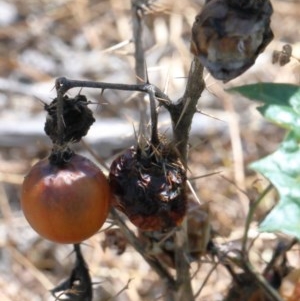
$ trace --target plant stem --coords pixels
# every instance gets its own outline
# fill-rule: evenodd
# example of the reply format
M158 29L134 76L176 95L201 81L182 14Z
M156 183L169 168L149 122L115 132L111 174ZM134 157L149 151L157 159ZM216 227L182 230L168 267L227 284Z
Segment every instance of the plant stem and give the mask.
M187 167L187 157L189 134L193 117L197 110L197 102L205 87L203 76L203 67L195 56L193 61L192 61L188 78L186 89L183 96L179 99L177 103L172 105L169 109L172 121L173 129L173 139L176 146L181 157L183 164ZM187 300L191 301L194 300L189 268L190 269L186 254L187 246L187 231L185 222L176 233L176 250L175 254L176 262L177 282L179 287L177 296L178 300Z
M144 247L144 246L135 235L127 226L125 223L116 211L117 210L113 209L112 208L111 213L114 219L123 232L129 242L135 249L144 259L152 268L166 283L167 288L171 290L176 290L176 283L173 277L168 271L168 270L164 268L158 260L153 257L147 256L147 252Z
M251 274L256 281L258 285L259 285L272 301L283 301L279 294L278 293L267 281L262 275L256 272L255 271L248 260L246 259L243 264L244 271L247 273Z
M177 283L178 287L176 299L177 301L186 300L193 301L194 299L193 291L191 283L190 271L190 267L187 256L187 249L188 251L187 242L187 233L186 228L183 224L175 234L176 249L175 250L175 259L177 279ZM187 222L185 220L184 224Z
M90 81L78 80L67 79L66 77L61 77L56 79L56 87L57 91L63 95L68 91L73 88L86 88L103 89L101 90L109 89L116 90L131 91L135 91L140 92L149 93L149 89L154 91L157 99L162 105L168 109L171 105L171 99L157 87L154 85L148 83L138 84L121 84L101 82Z
M57 126L58 136L59 140L57 141L57 145L54 145L54 148L59 147L57 148L61 148L63 146L64 142L64 124L63 115L64 103L63 105L64 99L64 94L57 90L57 97L56 112Z
M131 3L132 25L134 48L136 83L141 84L149 81L146 77L147 72L146 70L145 57L142 38L143 28L143 10L141 6L140 0L132 0ZM139 131L139 136L143 137L147 137L146 133L147 129L148 119L147 111L148 105L145 100L143 95L138 95L136 99L140 114Z
M242 241L242 254L246 254L247 252L246 248L248 237L248 233L253 216L257 207L264 197L272 190L273 186L272 184L269 184L266 189L262 192L257 200L256 200L251 204L250 205L248 214L246 220L244 229L244 233Z
M194 114L197 112L197 103L205 87L205 84L203 78L203 67L198 59L195 56L192 62L188 77L188 79L185 91L183 95L177 102L178 103L173 104L168 108L171 116L173 128L174 140L176 146L178 150L181 155L182 162L186 165L187 159L187 149L189 137L189 134Z
M157 127L158 119L156 108L156 105L155 92L153 89L149 89L150 106L151 122L151 143L154 147L158 146L160 142L159 140L158 131Z
M137 78L137 83L141 83L146 82L145 74L146 76L145 67L145 58L142 39L143 27L143 13L140 2L139 0L132 0L131 6L132 8L132 18L133 26L132 24L133 34L133 38L135 47L135 55L134 53L135 60L135 71Z

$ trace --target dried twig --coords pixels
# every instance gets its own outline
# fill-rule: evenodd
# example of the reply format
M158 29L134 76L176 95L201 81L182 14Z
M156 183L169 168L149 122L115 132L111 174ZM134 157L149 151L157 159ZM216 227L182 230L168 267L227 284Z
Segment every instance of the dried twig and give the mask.
M148 82L147 73L145 66L146 65L145 61L145 57L143 44L142 40L143 28L143 11L142 4L140 0L132 0L131 3L132 25L133 36L134 48L135 68L136 80L137 84ZM146 124L148 123L147 112L147 104L144 99L143 95L139 95L136 99L140 114L140 135L146 135Z
M279 294L278 293L268 282L262 275L255 271L251 264L250 263L246 258L243 263L243 268L245 272L253 277L257 283L263 290L270 299L270 300L275 301L283 301Z
M249 211L246 218L244 229L244 233L242 241L242 253L245 254L247 253L247 247L248 233L253 216L257 207L265 196L272 190L273 186L272 184L269 184L266 189L262 192L257 200L256 200L251 204L250 205Z
M148 83L138 84L121 84L101 82L69 79L65 77L61 77L56 79L56 85L55 83L56 88L59 93L64 94L68 91L73 88L88 88L101 89L103 90L108 89L128 91L135 91L140 92L149 93L149 89L155 92L155 96L160 103L162 105L168 109L172 105L170 98L157 87L154 85Z
M161 278L165 281L168 288L172 290L176 290L176 283L173 277L168 271L168 270L163 267L158 260L152 257L148 256L147 257L147 252L144 247L144 246L127 226L118 213L113 209L112 208L111 213L114 219L121 229L130 243L135 249L145 260Z
M145 60L143 44L142 40L143 26L143 10L141 4L139 0L132 0L132 7L133 37L135 48L135 71L137 78L137 83L141 83L146 81L145 75L146 77L145 68Z

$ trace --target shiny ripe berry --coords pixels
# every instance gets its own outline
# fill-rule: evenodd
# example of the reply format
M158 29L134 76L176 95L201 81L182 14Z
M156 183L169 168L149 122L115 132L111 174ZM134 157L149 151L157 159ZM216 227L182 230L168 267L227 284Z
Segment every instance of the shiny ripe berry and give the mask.
M114 195L112 205L117 209L125 213L131 222L140 229L152 231L163 231L178 226L182 221L186 212L186 172L177 155L171 148L166 145L162 144L157 148L152 148L149 144L147 148L141 150L139 147L127 149L124 154L114 160L111 166L109 178L112 191Z
M106 178L102 172L96 165L86 158L75 154L71 156L70 160L61 166L50 163L48 159L40 161L33 166L25 178L23 183L21 197L21 205L25 216L32 228L43 237L49 240L59 243L78 243L88 238L97 232L106 220L109 211L110 197L110 189Z

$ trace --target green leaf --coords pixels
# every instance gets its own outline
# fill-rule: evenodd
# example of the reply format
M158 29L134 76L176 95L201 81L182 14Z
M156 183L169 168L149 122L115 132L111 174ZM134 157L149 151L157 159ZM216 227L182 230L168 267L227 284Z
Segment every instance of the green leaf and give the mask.
M237 92L246 97L252 100L263 102L264 104L289 106L293 107L296 112L300 113L300 87L295 85L288 84L268 83L259 83L247 85L231 88L226 91L231 92Z
M290 132L278 149L271 155L250 165L251 168L259 172L269 179L278 190L280 197L279 203L274 208L265 219L260 226L260 231L274 232L279 231L296 237L300 240L300 147L298 137L295 133Z
M300 138L300 115L294 111L294 109L290 107L285 106L271 105L265 105L263 106L258 108L259 112L268 120L277 125L288 130L293 130L294 132L297 136L297 138Z
M250 167L259 172L271 181L278 191L280 198L279 202L267 216L260 226L260 230L265 231L274 232L279 231L296 237L300 240L300 87L288 84L262 83L248 85L232 88L228 92L237 92L249 99L262 102L262 106L258 108L259 112L267 119L273 123L288 130L288 134L277 150L272 154L256 162L252 163Z
M291 130L300 138L300 87L295 85L286 84L264 83L257 83L259 84L254 84L237 87L230 89L229 92L237 92L253 100L259 101L264 104L258 108L259 112L268 120L286 129Z
M263 221L259 228L260 231L265 232L280 232L300 239L300 208L299 199L294 200L282 198L280 202Z

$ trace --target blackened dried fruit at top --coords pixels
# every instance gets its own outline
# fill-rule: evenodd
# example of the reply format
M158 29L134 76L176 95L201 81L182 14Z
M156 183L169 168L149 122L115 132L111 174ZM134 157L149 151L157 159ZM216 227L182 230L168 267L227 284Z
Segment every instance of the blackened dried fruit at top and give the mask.
M181 223L186 213L186 172L175 150L167 144L160 143L156 149L150 144L143 149L132 147L126 150L124 154L114 160L111 166L109 178L112 191L115 195L113 206L127 215L129 219L134 225L143 230L160 231L166 230L175 227Z
M269 44L273 37L273 33L270 27L270 19L273 12L272 6L269 0L242 1L238 0L211 0L205 4L201 12L196 17L192 30L191 52L198 57L201 62L215 78L226 82L240 75L253 65L257 57L265 48Z
M69 98L66 94L63 98L63 114L62 118L64 126L63 137L60 136L57 126L57 98L54 99L49 105L45 105L45 109L48 113L45 125L45 132L51 139L54 144L59 143L62 141L66 143L71 142L78 142L82 137L86 135L90 127L95 121L92 111L87 107L88 103L87 98L83 95L78 95L74 98Z

